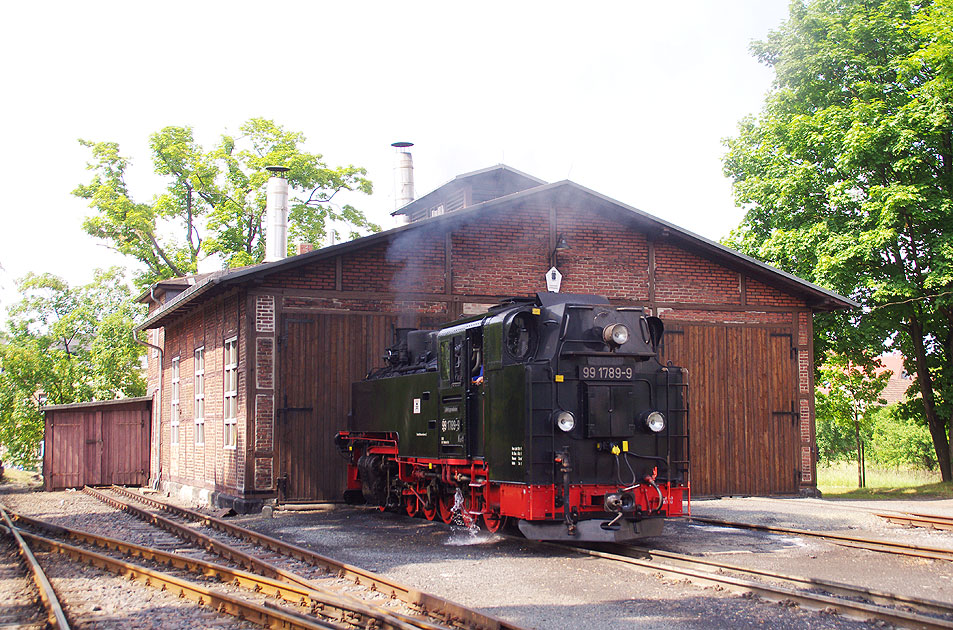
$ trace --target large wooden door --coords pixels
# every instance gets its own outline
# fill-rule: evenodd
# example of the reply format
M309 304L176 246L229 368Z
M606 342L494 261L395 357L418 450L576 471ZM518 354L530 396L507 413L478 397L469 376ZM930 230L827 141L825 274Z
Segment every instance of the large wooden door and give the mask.
M148 456L146 445L148 414L136 406L128 409L117 409L108 412L108 422L103 423L101 430L103 435L103 460L101 464L101 480L97 483L124 485L145 485L148 481L148 472L145 468Z
M277 402L278 477L287 477L286 499L293 501L314 501L337 500L341 498L345 482L345 461L332 444L335 433L346 428L350 402L350 383L363 378L370 369L381 365L382 352L392 341L396 318L391 315L347 314L286 314L282 319L279 353L279 398Z
M102 461L104 449L102 411L88 411L83 414L85 431L85 449L83 483L87 485L102 485Z
M795 361L789 328L691 324L667 321L662 359L689 369L689 387L691 462L693 494L700 495L751 494L760 495L796 493L798 489L797 466L797 419L793 412L796 399Z

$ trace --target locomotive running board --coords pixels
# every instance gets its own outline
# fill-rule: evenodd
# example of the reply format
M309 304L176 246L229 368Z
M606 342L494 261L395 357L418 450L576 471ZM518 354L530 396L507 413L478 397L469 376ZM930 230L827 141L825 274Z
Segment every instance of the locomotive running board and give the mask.
M540 523L523 520L518 520L518 526L520 530L527 539L536 540L584 542L624 542L641 538L656 536L661 534L664 524L664 519L660 517L641 520L636 522L623 520L610 528L604 528L603 525L610 523L601 519L583 520L577 523L575 534L569 534L564 521L551 521Z

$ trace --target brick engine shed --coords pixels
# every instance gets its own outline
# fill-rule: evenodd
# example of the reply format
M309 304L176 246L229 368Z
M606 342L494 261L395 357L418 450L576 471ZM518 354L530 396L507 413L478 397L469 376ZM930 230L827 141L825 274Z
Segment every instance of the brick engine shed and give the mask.
M343 491L345 463L331 440L346 425L350 402L349 386L379 364L397 325L424 328L482 311L506 297L546 290L544 275L554 262L563 275L561 292L600 294L618 305L644 306L666 323L662 358L690 369L692 484L694 495L811 493L815 486L812 312L854 307L854 302L571 182L546 183L503 165L462 175L399 210L411 223L388 231L270 263L159 282L139 298L150 304L150 315L139 329L150 331L149 380L153 393L152 473L168 489L196 494L241 511L255 510L282 489L288 501L338 500Z

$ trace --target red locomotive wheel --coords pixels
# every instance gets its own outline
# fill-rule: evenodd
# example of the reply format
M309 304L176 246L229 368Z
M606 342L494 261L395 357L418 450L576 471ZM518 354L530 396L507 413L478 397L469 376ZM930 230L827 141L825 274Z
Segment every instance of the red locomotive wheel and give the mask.
M499 531L506 522L506 517L501 515L497 512L486 512L482 515L485 528L491 533L495 533Z
M453 495L441 494L439 501L439 514L442 521L447 524L450 524L453 519L453 513L452 509L454 504L454 499Z
M418 509L418 500L416 496L412 495L408 495L405 499L405 508L408 515L412 517L417 513Z
M422 507L422 511L425 518L429 521L433 521L438 513L438 506L435 504L428 506L425 502Z

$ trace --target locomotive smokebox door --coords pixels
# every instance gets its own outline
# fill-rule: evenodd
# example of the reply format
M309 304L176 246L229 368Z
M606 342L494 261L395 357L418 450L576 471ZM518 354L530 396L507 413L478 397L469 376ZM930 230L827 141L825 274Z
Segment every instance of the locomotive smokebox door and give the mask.
M636 416L636 405L635 396L631 386L595 385L586 383L587 418L587 437L600 437L631 436L634 431L634 420Z

